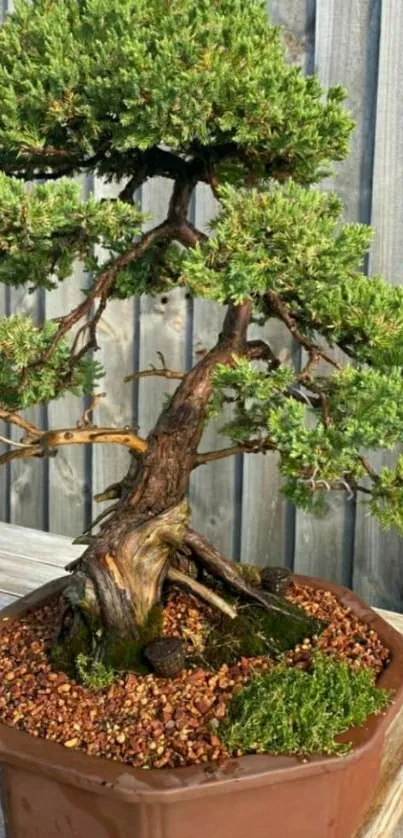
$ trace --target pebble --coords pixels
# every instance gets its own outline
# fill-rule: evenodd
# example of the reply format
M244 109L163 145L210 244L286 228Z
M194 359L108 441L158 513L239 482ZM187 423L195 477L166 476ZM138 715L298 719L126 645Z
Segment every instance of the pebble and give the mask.
M19 621L3 621L0 625L0 720L6 724L61 744L70 749L78 748L88 753L146 769L225 762L229 756L220 738L220 723L225 717L230 700L257 671L265 671L272 664L268 658L241 659L229 667L225 665L215 672L199 667L184 671L173 680L159 679L153 675L141 676L130 673L122 676L109 688L92 692L50 668L47 655L58 616L58 605L53 603ZM308 667L313 648L347 659L354 666L370 666L379 674L386 664L389 654L374 630L362 623L330 593L291 583L286 598L299 605L309 613L330 622L323 634L310 640L306 638L288 656L289 664L304 669ZM172 588L164 612L164 632L185 639L188 655L200 650L209 624L210 609L185 592Z

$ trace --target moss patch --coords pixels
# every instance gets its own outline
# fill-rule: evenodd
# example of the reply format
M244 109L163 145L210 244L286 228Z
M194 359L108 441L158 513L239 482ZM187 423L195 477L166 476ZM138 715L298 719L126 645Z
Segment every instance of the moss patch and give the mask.
M99 686L99 682L109 677L107 673L116 673L124 671L132 671L138 674L149 674L151 668L144 654L144 649L148 643L162 634L163 622L163 607L158 605L151 609L145 624L138 630L138 638L132 639L122 639L118 637L103 635L95 626L91 626L84 621L77 612L70 631L63 641L55 643L50 650L49 656L53 667L58 671L63 671L71 677L77 680L85 686Z
M107 667L104 663L95 661L81 652L77 657L76 664L78 679L81 684L91 689L100 689L105 688L111 685L115 678L115 673L113 669Z
M300 622L282 614L273 612L269 612L258 606L231 599L239 614L235 620L223 615L216 616L207 636L203 656L204 662L215 668L225 663L229 665L233 664L242 657L257 657L266 655L276 658L284 652L293 648L305 638L318 634L323 630L325 623L314 619L307 619L302 626ZM296 613L300 614L299 609L295 609Z
M241 563L236 565L236 569L243 580L252 586L256 587L260 587L261 583L259 568L254 565L246 563Z
M219 731L230 753L310 754L314 753L341 754L348 752L352 745L337 742L335 737L355 725L362 725L370 714L382 712L390 702L390 694L376 687L374 673L367 669L354 670L344 662L336 661L318 652L313 655L311 668L309 672L290 667L283 663L277 665L267 674L255 677L231 702L228 716Z
M87 656L91 654L93 647L93 634L89 625L81 618L78 611L73 620L70 628L64 640L60 640L53 644L49 652L49 658L53 668L57 671L63 671L70 677L74 678L76 675L76 659L81 654Z

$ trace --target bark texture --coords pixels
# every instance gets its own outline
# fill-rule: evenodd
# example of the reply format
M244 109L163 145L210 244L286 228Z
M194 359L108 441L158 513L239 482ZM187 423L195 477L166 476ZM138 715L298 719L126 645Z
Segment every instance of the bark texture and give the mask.
M251 600L263 608L301 620L302 616L280 599L250 587L236 571L236 567L189 527L189 512L185 497L192 471L199 463L198 447L201 439L212 389L212 374L217 364L231 365L236 355L248 354L247 333L252 303L248 301L238 305L229 305L218 343L182 379L176 391L148 437L143 451L135 453L129 471L119 487L113 487L120 498L106 521L101 524L100 531L78 562L74 563L71 583L65 594L70 609L79 610L84 619L91 615L105 632L122 639L136 639L153 606L160 601L162 588L177 550L187 552L212 575L229 586L235 593ZM233 618L236 613L216 592L209 593L204 585L190 580L187 587ZM174 571L169 575L178 582L186 583L186 575Z

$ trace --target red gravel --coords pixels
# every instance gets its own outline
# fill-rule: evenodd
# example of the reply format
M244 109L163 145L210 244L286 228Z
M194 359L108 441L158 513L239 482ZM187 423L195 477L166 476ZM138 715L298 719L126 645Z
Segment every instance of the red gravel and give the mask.
M224 717L229 700L250 678L253 671L266 669L272 664L267 658L242 659L233 667L223 666L216 672L200 668L185 671L173 680L158 679L154 676L123 675L109 688L93 691L79 685L64 674L53 672L46 657L57 615L57 604L52 604L21 619L3 622L0 626L0 720L6 724L69 747L139 767L172 767L225 760L228 755L216 732L218 724ZM388 652L374 631L358 620L329 593L292 584L287 597L318 617L332 621L319 639L304 643L288 656L292 665L306 666L313 645L326 652L348 658L354 666L367 665L380 673L388 659ZM186 638L189 651L199 651L210 611L191 596L179 591L172 591L164 614L164 632Z

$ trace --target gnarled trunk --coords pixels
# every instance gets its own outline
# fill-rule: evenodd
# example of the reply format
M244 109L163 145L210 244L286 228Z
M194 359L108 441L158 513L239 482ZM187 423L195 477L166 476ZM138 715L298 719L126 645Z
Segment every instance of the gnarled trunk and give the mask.
M69 614L75 616L68 624L68 635L77 630L77 619L86 624L92 634L99 638L98 647L106 636L132 640L137 640L152 608L160 601L163 583L168 574L171 560L177 550L192 551L197 559L211 573L228 584L239 594L248 597L264 608L290 615L293 619L306 620L278 598L252 589L239 576L234 567L189 529L189 512L185 497L192 471L197 461L197 452L202 434L211 392L211 376L217 364L232 364L235 355L244 353L251 303L229 307L219 341L183 379L147 439L147 448L122 481L120 502L79 561L74 564L74 572L65 593ZM199 584L192 588L216 606L233 616L236 612L215 593L211 594ZM65 624L61 636L67 634Z

